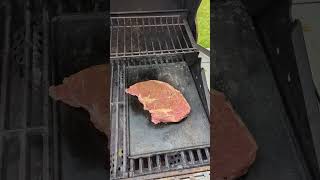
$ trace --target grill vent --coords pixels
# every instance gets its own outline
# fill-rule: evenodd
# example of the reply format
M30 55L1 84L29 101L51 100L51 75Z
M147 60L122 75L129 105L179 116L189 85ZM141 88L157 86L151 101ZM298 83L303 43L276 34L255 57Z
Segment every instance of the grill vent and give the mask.
M188 167L195 167L209 163L210 159L210 158L209 154L205 153L202 156L201 151L205 152L209 152L209 148L204 148L200 149L171 153L163 154L161 154L148 157L143 157L135 159L130 158L128 167L129 165L130 177L135 176L142 175L159 172L161 171L172 170L176 170ZM197 157L197 160L189 160L186 158L191 156L192 157ZM198 155L200 152L201 156Z

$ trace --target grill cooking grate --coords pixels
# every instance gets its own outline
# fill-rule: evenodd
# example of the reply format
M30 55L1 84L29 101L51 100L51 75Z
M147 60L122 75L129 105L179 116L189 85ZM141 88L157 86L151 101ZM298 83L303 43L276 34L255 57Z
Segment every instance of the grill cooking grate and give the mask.
M5 21L4 25L5 43L1 64L1 86L0 93L1 97L0 116L0 179L7 180L20 179L18 180L31 179L40 179L47 180L50 178L49 171L50 164L49 160L49 118L50 116L48 94L47 96L49 75L48 68L49 59L48 54L48 40L49 36L48 29L48 16L47 11L43 9L42 14L37 16L32 14L27 4L24 15L24 26L14 28L14 19L11 14L12 10L10 4L7 4L5 10Z
M150 16L146 17L142 16L128 17L111 17L110 45L111 51L110 58L128 57L152 55L167 54L186 53L195 52L196 48L193 47L194 41L188 30L189 29L186 20L179 15L173 15L171 16Z

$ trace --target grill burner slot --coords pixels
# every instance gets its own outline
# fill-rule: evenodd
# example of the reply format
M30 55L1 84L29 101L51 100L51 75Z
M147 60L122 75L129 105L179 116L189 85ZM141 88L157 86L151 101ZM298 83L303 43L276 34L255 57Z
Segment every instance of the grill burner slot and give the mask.
M111 58L128 57L152 55L184 53L196 52L196 48L193 47L194 40L188 36L188 25L185 19L179 15L173 15L171 16L146 16L118 17L111 17L111 28L110 35L111 39L110 43L111 53Z
M130 158L129 169L131 176L137 176L139 175L155 173L163 171L174 170L193 167L200 166L209 162L209 156L206 156L202 158L207 160L202 162L198 161L194 161L193 163L189 162L190 163L186 164L187 160L185 155L189 152L194 152L192 151L182 151L178 152L155 155L147 157L138 158L136 159ZM204 151L208 150L208 148L205 148L201 149L197 149L197 151Z

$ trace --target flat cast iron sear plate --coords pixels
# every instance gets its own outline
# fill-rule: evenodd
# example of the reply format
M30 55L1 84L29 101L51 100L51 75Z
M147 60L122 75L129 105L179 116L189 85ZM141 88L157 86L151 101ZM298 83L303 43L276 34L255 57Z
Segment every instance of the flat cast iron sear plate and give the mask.
M178 63L174 63L158 65L128 66L126 70L127 78L127 87L128 87L138 82L149 80L159 80L168 83L181 92L189 103L191 108L191 112L185 119L178 123L171 123L154 125L151 121L150 112L143 110L143 105L139 102L138 98L127 94L128 98L129 150L129 157L134 158L150 155L175 151L209 146L210 141L209 136L209 125L208 118L205 112L197 91L196 87L188 67L185 62L180 62Z

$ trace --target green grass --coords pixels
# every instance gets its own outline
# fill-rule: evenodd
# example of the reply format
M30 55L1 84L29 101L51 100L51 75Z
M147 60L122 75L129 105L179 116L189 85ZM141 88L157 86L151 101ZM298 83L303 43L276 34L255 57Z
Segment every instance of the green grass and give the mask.
M206 48L210 48L210 0L202 0L201 4L198 10L196 19L197 23L198 38L198 42L197 43Z

